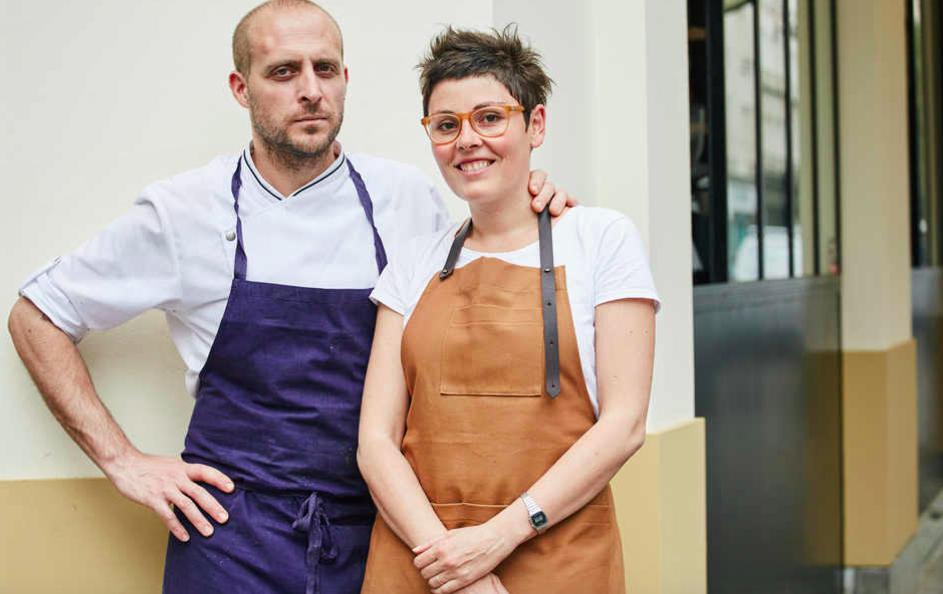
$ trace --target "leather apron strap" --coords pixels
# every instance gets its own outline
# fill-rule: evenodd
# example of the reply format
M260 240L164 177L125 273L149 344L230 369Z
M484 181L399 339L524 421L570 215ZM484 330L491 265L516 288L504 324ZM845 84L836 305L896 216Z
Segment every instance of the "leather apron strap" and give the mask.
M545 390L551 398L556 398L560 392L560 365L558 345L558 326L556 300L556 281L554 272L552 230L549 207L545 207L538 216L539 249L540 255L540 278L542 302L543 334L545 361ZM472 219L468 218L457 231L444 266L438 276L442 282L451 276L465 241L472 228Z

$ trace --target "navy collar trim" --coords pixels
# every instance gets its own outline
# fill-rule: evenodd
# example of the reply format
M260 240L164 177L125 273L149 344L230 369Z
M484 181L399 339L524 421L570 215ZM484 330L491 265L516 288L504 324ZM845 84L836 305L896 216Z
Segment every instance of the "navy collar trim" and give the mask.
M338 159L333 167L311 182L307 185L295 191L292 195L293 196L297 195L317 185L331 177L339 168L345 164L347 156L342 153L339 159Z
M297 190L288 196L288 198L298 195L305 191L314 187L328 179L346 163L346 155L342 152L340 156L329 170L324 172L311 182ZM242 157L247 166L248 170L259 185L263 189L274 198L280 201L284 198L276 192L272 190L268 184L264 182L256 170L248 148L246 148Z

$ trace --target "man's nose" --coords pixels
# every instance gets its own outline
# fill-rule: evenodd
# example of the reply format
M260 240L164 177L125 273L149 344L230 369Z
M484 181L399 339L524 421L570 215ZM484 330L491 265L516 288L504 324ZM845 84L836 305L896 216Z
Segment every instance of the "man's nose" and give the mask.
M316 103L321 99L323 94L321 86L321 80L317 75L314 69L313 65L308 65L302 70L301 75L297 78L299 86L298 92L300 100Z

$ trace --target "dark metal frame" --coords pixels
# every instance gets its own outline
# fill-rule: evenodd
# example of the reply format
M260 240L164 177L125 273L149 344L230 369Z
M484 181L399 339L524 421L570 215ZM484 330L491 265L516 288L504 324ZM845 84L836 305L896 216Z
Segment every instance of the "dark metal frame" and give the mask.
M910 236L912 263L913 268L925 266L927 263L920 249L920 234L919 230L920 210L919 196L920 192L919 171L918 162L919 158L918 143L916 132L917 121L916 106L916 70L914 56L914 39L915 16L913 8L913 0L904 0L906 12L907 80L908 132L910 191Z
M726 132L724 46L723 7L723 0L708 0L705 4L707 29L708 99L708 118L710 134L708 147L712 211L711 262L720 264L711 268L708 283L726 283L728 279L727 219L728 215L727 206Z
M920 193L924 188L932 192L933 186L922 188L920 177L920 143L916 132L921 123L917 119L917 98L918 84L914 53L916 51L923 52L925 46L915 47L916 40L914 35L915 17L913 6L914 0L904 0L906 8L907 78L908 100L908 131L910 194L910 215L912 267L917 268L943 265L943 205L938 205L925 214L921 209ZM925 26L925 32L932 29L938 37L934 40L943 54L943 47L940 43L943 38L943 7L937 6L932 15L923 14L924 22L932 16L938 20L929 27ZM921 234L918 227L921 218L925 218L935 237L928 247L926 253L921 249ZM934 73L925 70L930 64L925 64L924 76L935 76L939 85L943 83L943 55L936 59L940 70ZM934 164L926 163L925 167L943 169L943 150L937 150L938 162ZM939 201L943 197L931 193L929 201ZM928 138L928 142L940 143L941 139ZM939 107L928 103L926 109L939 109ZM937 244L937 251L933 251L933 243ZM935 132L928 129L927 134Z
M795 269L794 264L795 259L793 238L794 228L794 189L795 181L793 177L794 168L793 157L792 84L792 80L790 67L791 63L789 0L782 0L784 39L785 104L786 144L786 167L785 180L786 208L788 213L787 224L788 266L789 276L793 278ZM814 104L816 98L813 93L811 104ZM816 33L812 29L811 38ZM813 131L817 130L814 122ZM817 259L818 253L812 255Z
M761 67L762 59L760 43L760 11L759 0L750 0L753 7L753 37L754 59L755 142L756 154L755 158L756 168L755 174L756 194L756 223L757 227L758 279L762 281L765 277L765 214L764 187L763 134L762 68Z
M939 86L943 87L943 6L938 4L936 10L937 21L935 30L937 35L936 40L936 47L940 54L937 61L939 69L936 74ZM936 232L939 238L943 239L943 215L939 214L943 209L938 207L937 211ZM936 152L937 156L937 161L934 165L938 171L943 171L943 146L940 146ZM943 265L943 240L936 241L938 249L936 256L938 265ZM938 193L943 191L938 185ZM938 140L943 145L943 138ZM938 198L943 199L943 197L938 194ZM939 116L943 116L942 112Z
M818 137L811 144L812 153L810 157L813 194L812 199L813 209L816 214L813 218L813 222L814 276L821 276L821 270L820 219L818 215L820 206L819 175L819 148ZM819 92L817 78L813 70L810 80L810 89L813 99L810 103L811 108L810 113L813 129L813 134L817 135L819 130L819 121L818 102ZM810 32L810 61L817 67L816 60L818 55L817 44L815 7L814 2L810 2L808 12L808 25Z

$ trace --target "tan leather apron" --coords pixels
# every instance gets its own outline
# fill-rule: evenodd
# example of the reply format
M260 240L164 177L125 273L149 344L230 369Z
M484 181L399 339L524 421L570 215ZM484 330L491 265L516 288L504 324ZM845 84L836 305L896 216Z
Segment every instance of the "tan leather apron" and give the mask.
M554 400L545 393L540 269L515 265L486 256L456 270L445 280L436 275L427 285L404 331L401 356L410 400L402 449L442 523L449 529L480 524L490 519L532 486L595 421L582 371L567 293L564 267L555 267L561 391ZM583 509L520 546L494 570L511 594L620 594L625 592L621 545L609 485ZM413 564L414 555L378 515L373 529L362 594L428 594L430 589Z

